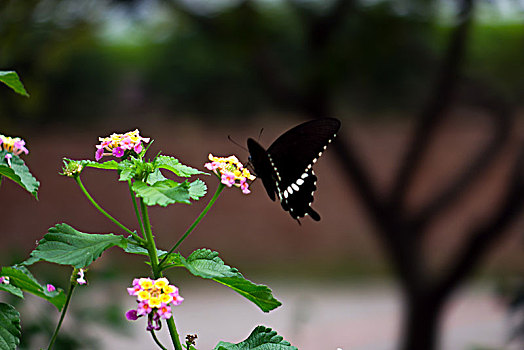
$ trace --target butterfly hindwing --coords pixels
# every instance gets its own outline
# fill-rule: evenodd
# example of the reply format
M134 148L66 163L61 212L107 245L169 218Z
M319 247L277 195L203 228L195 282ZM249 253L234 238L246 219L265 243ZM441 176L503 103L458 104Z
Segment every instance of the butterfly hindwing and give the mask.
M279 192L279 197L282 207L285 211L289 211L291 216L295 219L309 215L316 221L320 220L319 214L310 207L314 199L313 195L316 188L316 184L317 178L312 169L304 175L308 175L300 178L295 182L285 188L283 191Z
M320 220L319 214L312 209L313 195L316 188L317 177L311 168L336 135L341 122L333 118L328 118L306 122L291 129L283 134L266 150L252 139L248 139L248 147L250 154L250 160L256 174L262 181L270 198L274 200L277 195L284 210L289 212L295 220L308 214L316 221Z

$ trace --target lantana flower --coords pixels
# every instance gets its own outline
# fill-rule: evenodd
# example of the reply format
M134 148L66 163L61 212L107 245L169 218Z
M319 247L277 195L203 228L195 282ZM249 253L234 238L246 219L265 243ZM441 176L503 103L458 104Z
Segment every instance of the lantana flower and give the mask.
M78 268L77 276L78 276L76 280L79 285L85 285L87 284L87 280L85 278L85 272L86 270L82 268L80 268L79 270Z
M138 129L128 132L124 134L118 134L114 133L107 137L99 137L100 144L96 146L95 158L98 162L103 156L114 156L118 158L121 158L130 153L141 154L143 147L143 143L147 143L151 140L148 138L140 137Z
M29 152L25 145L25 141L18 137L11 137L0 134L0 150L4 150L8 152L4 157L9 165L11 165L10 161L14 155L18 156L22 153L28 154Z
M138 305L137 309L129 310L126 314L127 320L135 320L143 316L147 316L148 320L147 331L159 330L161 326L161 319L167 319L171 318L172 314L171 306L180 305L184 299L180 295L177 287L169 284L168 278L160 278L155 280L148 278L135 278L131 287L127 289L129 295L136 296Z
M6 285L10 283L10 278L7 276L0 276L0 284L6 284Z
M248 180L253 181L256 177L248 171L237 158L237 157L233 155L228 157L216 157L209 153L209 159L211 162L204 164L205 168L212 171L221 179L221 183L229 187L235 186L240 188L245 195L250 193Z

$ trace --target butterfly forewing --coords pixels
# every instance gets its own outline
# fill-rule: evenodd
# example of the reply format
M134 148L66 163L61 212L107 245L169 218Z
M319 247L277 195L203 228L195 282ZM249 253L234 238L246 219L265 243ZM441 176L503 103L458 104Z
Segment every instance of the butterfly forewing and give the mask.
M299 125L282 134L266 151L253 139L248 140L251 162L257 176L261 178L270 198L274 200L276 193L284 210L289 212L295 220L308 214L315 220L320 220L320 216L311 207L317 179L312 169L313 165L335 136L340 126L340 121L332 118L309 121Z
M305 169L316 161L334 138L340 127L340 121L333 118L327 118L325 119L313 120L299 125L287 131L274 141L267 151L274 163L280 167L288 161L291 165L286 168L293 173L298 172L301 173L292 175L301 175Z

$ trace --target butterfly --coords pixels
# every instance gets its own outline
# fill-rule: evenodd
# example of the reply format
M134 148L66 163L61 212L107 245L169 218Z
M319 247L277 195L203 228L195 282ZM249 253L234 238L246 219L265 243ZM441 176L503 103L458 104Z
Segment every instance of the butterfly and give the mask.
M249 163L257 177L261 179L269 197L274 201L278 197L283 209L289 212L292 218L296 219L300 224L299 218L309 215L314 221L320 221L320 216L311 206L316 185L317 179L312 167L336 136L341 124L339 120L334 118L328 118L309 121L294 127L280 136L265 150L258 142L251 138L246 141L250 155Z

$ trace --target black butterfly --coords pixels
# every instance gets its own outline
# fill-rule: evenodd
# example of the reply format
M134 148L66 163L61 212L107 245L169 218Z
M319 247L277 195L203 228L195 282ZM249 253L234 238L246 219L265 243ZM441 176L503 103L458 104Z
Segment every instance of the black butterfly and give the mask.
M284 210L289 212L292 217L297 220L309 214L313 220L320 221L320 215L311 208L317 178L314 173L312 167L330 142L334 139L340 127L340 121L333 118L325 118L303 123L287 131L274 141L267 151L257 142L253 138L248 139L247 144L250 155L249 160L257 177L261 178L264 186L270 198L274 201L277 195Z

